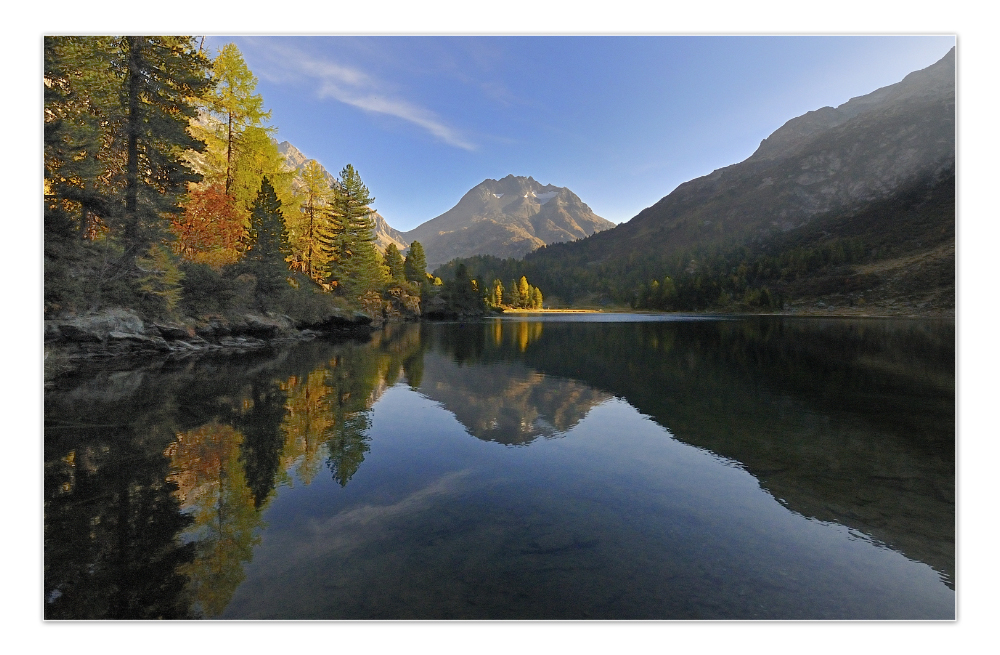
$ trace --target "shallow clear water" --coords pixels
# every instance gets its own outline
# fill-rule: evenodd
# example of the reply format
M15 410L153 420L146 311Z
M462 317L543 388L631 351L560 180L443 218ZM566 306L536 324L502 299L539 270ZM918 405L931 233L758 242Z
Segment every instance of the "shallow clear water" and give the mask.
M629 315L567 315L392 327L364 342L313 342L282 351L243 356L96 366L56 380L45 394L45 613L48 618L343 618L954 619L954 327L951 321L750 318L681 320Z

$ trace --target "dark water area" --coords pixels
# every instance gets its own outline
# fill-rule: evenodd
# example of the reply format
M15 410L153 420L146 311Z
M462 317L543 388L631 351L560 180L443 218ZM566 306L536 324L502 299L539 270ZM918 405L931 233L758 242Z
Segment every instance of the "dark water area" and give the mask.
M392 325L367 340L311 342L286 349L235 356L92 364L48 382L44 404L44 617L52 619L951 619L955 617L955 332L953 321L744 317L718 319L625 315L566 315L493 319L482 322Z

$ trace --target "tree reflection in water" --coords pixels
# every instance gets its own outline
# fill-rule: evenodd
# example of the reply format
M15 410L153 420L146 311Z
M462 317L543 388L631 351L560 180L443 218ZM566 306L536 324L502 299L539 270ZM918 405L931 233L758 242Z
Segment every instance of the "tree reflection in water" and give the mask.
M789 508L807 517L848 526L934 567L949 586L954 584L954 323L890 321L800 321L774 318L731 321L600 323L518 320L393 326L364 342L313 342L282 351L247 356L158 363L126 370L98 367L56 380L45 399L45 617L50 618L173 618L220 616L242 581L266 526L263 518L280 485L311 484L325 467L340 488L355 478L371 451L372 407L387 389L401 381L455 416L471 436L511 447L566 435L596 406L617 396L670 431L676 439L738 463Z
M364 344L315 342L288 351L237 358L158 363L147 368L128 371L93 369L60 380L46 393L45 612L46 618L174 618L218 616L240 583L265 524L262 518L278 484L291 484L295 477L308 485L325 459L335 480L343 487L357 471L368 451L369 408L382 392L397 380L407 360L410 371L419 369L419 327L393 326ZM80 426L105 425L109 416L123 417L123 424L112 429Z

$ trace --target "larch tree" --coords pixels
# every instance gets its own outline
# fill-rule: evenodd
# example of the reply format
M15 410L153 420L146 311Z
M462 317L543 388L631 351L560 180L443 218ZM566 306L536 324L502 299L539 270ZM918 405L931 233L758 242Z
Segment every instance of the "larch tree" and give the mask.
M319 254L317 236L324 221L329 220L326 210L333 196L333 192L321 166L314 160L309 160L301 173L301 179L304 186L304 198L301 207L304 219L300 228L301 237L297 239L300 252L305 263L306 273L311 279L315 276L313 267L314 257Z
M528 308L530 303L529 284L525 276L522 276L518 284L518 307L523 308Z
M491 305L498 308L502 306L504 298L504 288L500 279L494 279L492 286L492 300Z
M264 176L272 185L286 215L296 217L299 198L292 185L295 174L286 164L272 136L275 129L264 124L271 114L263 109L263 98L255 92L257 82L235 44L227 44L219 52L212 65L213 88L198 99L199 113L190 123L190 132L208 145L202 153L187 151L184 156L204 178L203 184L189 188L191 202L195 202L199 193L209 193L211 187L221 188L230 201L227 210L217 215L216 221L227 224L219 229L226 233L243 231ZM180 247L196 260L207 258L214 262L233 262L243 255L239 247L213 252L196 251L186 244Z
M234 180L234 168L237 150L247 128L260 126L271 116L271 112L263 110L263 99L259 94L255 94L257 80L247 66L240 51L234 43L228 43L221 49L212 66L212 76L215 83L214 89L206 97L210 111L221 120L224 131L222 137L225 143L225 189L227 194L231 194Z
M543 297L541 292L538 287L534 287L532 294L532 307L535 309L543 309Z

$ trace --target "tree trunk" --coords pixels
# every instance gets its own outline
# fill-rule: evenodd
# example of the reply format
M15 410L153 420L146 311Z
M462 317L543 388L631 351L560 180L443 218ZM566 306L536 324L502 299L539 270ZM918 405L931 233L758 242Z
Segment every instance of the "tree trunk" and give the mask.
M232 176L231 167L232 143L233 139L232 134L232 124L233 120L232 113L231 110L228 114L228 126L227 149L227 162L226 183L226 187L225 189L226 195L231 197L230 191Z
M142 37L128 36L124 38L128 46L128 91L128 116L125 128L126 147L125 183L125 227L124 231L125 253L122 257L121 265L127 269L131 267L139 248L139 134L142 124L141 94L142 90Z
M126 37L128 48L127 62L129 75L127 90L128 96L128 112L126 132L127 144L126 188L125 193L125 219L124 234L126 249L125 258L134 258L139 232L137 205L138 187L138 139L141 123L140 94L142 85L141 74L142 55L141 50L141 37Z
M311 264L313 247L312 243L313 237L313 221L314 209L310 205L309 210L310 221L309 219L308 241L307 262L307 276L312 280L312 268Z

